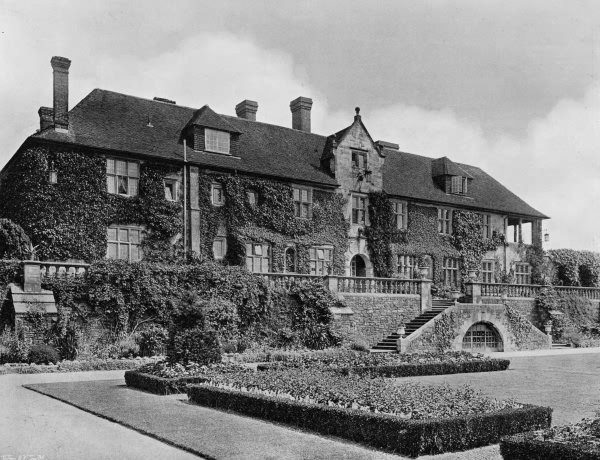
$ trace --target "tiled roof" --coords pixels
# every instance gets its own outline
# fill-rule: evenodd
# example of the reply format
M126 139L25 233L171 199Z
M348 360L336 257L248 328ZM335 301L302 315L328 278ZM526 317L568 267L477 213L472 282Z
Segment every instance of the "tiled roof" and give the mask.
M321 158L332 140L320 135L216 113L207 106L197 109L95 89L69 112L69 134L47 129L33 137L96 148L120 151L181 161L183 157L182 130L191 123L197 122L203 125L239 133L239 157L195 151L188 146L186 151L188 161L206 167L220 168L292 180L313 182L327 186L337 186L337 181L321 169ZM434 159L387 148L383 150L386 155L383 175L385 192L393 196L532 217L547 218L511 192L479 168L442 159L444 170L458 168L470 176L468 196L447 194L435 185L432 175ZM347 131L349 127L337 133L338 143Z
M239 140L239 157L196 151L187 146L187 158L190 162L209 167L222 168L301 181L315 182L325 185L336 186L338 182L320 168L320 159L327 140L324 136L230 116L218 115L206 106L199 110L172 104L134 97L104 90L95 89L69 112L69 134L64 134L48 128L34 137L97 148L121 151L182 161L183 155L182 129L198 118L200 123L220 124L219 128L241 133Z
M435 160L431 158L389 149L385 149L386 156L383 177L385 191L391 195L411 199L425 200L452 206L473 208L529 217L544 218L549 218L533 208L481 169L473 166L457 163L455 164L471 176L473 180L469 182L469 190L466 196L462 195L448 194L443 190L435 185L432 175L432 165Z
M433 160L432 161L432 175L435 177L445 175L458 176L467 177L472 179L473 177L467 172L447 157L443 157Z

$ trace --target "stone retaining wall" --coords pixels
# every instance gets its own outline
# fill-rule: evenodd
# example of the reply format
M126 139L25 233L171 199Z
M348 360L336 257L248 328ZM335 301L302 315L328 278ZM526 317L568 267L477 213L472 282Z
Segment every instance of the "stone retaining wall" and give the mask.
M373 345L396 330L397 326L402 322L406 323L419 315L421 300L419 295L356 294L344 294L339 296L347 308L333 310L334 318L334 330L341 335L345 342L353 342L359 340L365 340L369 345Z

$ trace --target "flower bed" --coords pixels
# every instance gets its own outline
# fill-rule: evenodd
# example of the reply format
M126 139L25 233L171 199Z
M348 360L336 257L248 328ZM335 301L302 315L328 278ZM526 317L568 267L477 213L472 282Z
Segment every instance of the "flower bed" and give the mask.
M520 434L502 439L500 443L500 452L505 460L520 460L525 459L538 460L600 460L600 413L593 419L586 419L574 424Z
M147 364L154 363L162 357L155 357L153 358L114 359L105 359L107 360L98 359L83 361L71 361L65 360L56 364L44 365L14 363L0 366L0 375L7 374L26 374L78 372L85 371L108 370L127 370L134 369Z
M473 414L442 418L409 419L394 415L344 407L333 404L324 405L305 400L292 399L281 394L277 396L249 392L234 388L216 387L213 383L188 386L188 396L191 401L200 405L238 412L247 415L273 421L285 423L325 434L337 436L374 447L413 457L421 455L471 449L480 446L497 443L501 436L549 426L551 422L551 409L525 405L515 408L505 408L494 412Z

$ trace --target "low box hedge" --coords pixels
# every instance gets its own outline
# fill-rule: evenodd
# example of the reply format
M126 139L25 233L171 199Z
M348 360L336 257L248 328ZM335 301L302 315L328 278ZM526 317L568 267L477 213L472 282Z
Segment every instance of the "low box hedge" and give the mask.
M600 452L596 449L589 449L572 445L557 442L540 440L535 438L531 433L524 433L503 438L500 442L500 452L504 460L600 460Z
M360 375L368 375L386 377L401 377L420 376L483 372L500 371L508 369L511 361L504 359L493 359L482 361L465 361L455 362L451 361L436 363L410 363L394 365L343 367L338 369L345 375L353 374ZM258 370L265 371L279 367L282 364L276 363L261 363L256 366Z
M204 384L187 386L187 393L190 401L204 406L232 411L267 420L289 424L324 434L337 436L377 448L413 457L422 455L464 450L497 443L502 436L549 427L551 423L551 408L527 405L519 409L508 409L492 413L439 419L412 420L390 415L309 403L215 387Z
M186 385L193 383L202 383L207 380L203 377L190 377L166 378L131 370L125 372L125 381L128 386L143 390L152 393L160 395L165 395L185 393L186 391Z

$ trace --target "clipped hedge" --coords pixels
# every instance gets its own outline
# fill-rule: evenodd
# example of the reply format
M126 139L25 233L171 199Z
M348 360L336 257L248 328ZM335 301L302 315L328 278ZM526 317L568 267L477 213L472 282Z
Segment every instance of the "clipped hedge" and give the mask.
M342 373L346 375L352 374L361 375L367 375L385 377L403 377L452 374L500 371L508 369L511 361L504 359L494 359L489 361L425 363L413 363L389 366L372 366L346 367L341 369Z
M524 433L503 438L500 442L500 452L504 460L600 460L600 452L596 449L591 449L569 445L562 443L535 439L531 433Z
M333 435L381 449L414 457L422 455L464 450L497 443L502 436L519 433L524 431L549 427L551 423L551 408L527 405L520 409L507 409L499 412L440 419L411 420L385 414L314 404L221 388L201 384L188 386L187 393L190 401L203 406L233 411L243 414L267 420L284 423L328 435Z
M202 377L191 377L165 378L143 373L133 370L129 370L125 372L125 381L127 386L137 388L152 393L160 395L165 395L185 393L187 384L206 382L206 378Z

